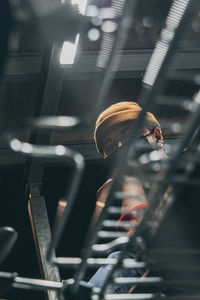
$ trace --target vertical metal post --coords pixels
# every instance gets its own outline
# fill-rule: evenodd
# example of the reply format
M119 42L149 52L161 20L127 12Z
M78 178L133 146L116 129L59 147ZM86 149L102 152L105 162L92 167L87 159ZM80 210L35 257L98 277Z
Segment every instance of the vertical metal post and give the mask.
M47 262L46 258L47 250L51 241L51 232L46 209L44 197L40 197L39 186L37 185L30 186L30 190L28 204L28 208L30 220L34 238L34 241L36 249L42 276L46 279L56 281L60 281L60 277L59 273L58 268ZM57 291L48 290L46 295L47 299L54 300L59 300L58 296Z
M44 279L51 280L60 281L59 269L49 263L46 258L46 253L52 238L44 197L41 197L40 190L45 163L45 159L39 159L32 158L28 163L28 171L26 175L27 179L28 210L31 223L36 250L41 273ZM64 70L60 67L59 63L60 45L53 45L52 51L49 62L48 69L40 97L39 101L41 101L40 106L40 115L42 116L46 115L53 116L56 114L57 107L60 97L63 81ZM36 134L31 136L31 143L36 144L44 144L48 145L50 143L51 133L44 135L37 132ZM48 300L58 300L58 296L56 291L48 291L46 295ZM39 110L37 113L37 118L38 116Z

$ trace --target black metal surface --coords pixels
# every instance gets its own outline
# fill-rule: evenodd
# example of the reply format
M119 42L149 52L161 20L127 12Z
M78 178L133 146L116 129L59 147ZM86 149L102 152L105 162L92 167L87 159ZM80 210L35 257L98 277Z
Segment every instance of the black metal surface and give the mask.
M60 282L60 277L59 272L57 267L53 266L47 262L46 257L47 252L49 245L51 241L51 232L46 209L44 197L40 197L39 186L32 186L31 184L29 194L30 192L28 207L34 239L40 267L41 271L42 277L48 280L56 281ZM48 299L59 299L57 293L54 291L47 290Z
M8 255L12 249L16 241L17 237L17 233L13 228L9 227L1 227L0 230L0 264L3 262Z
M8 291L12 289L12 286L15 276L18 274L14 273L0 272L0 295L2 295L6 293Z
M0 42L1 46L0 55L0 70L2 73L2 71L5 66L6 60L8 53L9 34L10 34L12 24L11 11L9 1L5 0L2 0L0 4L0 13L1 11L0 20L1 20L0 27Z

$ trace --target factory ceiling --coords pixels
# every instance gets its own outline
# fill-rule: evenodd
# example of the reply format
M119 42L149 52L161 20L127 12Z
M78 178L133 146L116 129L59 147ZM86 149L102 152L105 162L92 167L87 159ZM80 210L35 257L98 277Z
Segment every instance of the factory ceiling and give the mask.
M62 45L62 41L52 41L50 34L44 34L40 22L33 22L28 11L31 1L11 1L11 10L14 21L9 32L9 49L4 69L1 72L0 99L1 106L0 133L2 134L8 129L33 117L43 115L53 115L74 116L86 120L92 119L88 123L72 132L64 132L53 131L50 142L54 144L70 144L80 150L88 160L99 158L95 150L93 138L94 119L100 110L112 103L123 100L131 100L138 101L142 78L146 69L170 6L171 0L161 1L163 0L140 1L136 7L133 20L129 29L123 48L118 50L116 55L120 60L118 67L110 72L112 80L108 91L99 108L95 109L95 103L97 99L99 74L105 72L96 68L96 64L105 32L103 31L102 26L97 26L100 33L99 39L92 41L88 38L89 27L85 26L81 31L77 54L73 65L60 65L59 60ZM193 71L200 68L200 62L199 41L196 37L198 33L198 25L194 22L185 34L185 37L172 67L171 77L166 84L167 93L175 92L177 96L187 89L188 95L196 88L193 83L185 85L183 79L181 83L176 82L176 74L187 74L192 77ZM25 160L10 152L2 137L0 147L1 155L0 164L20 163ZM169 118L183 119L185 115L175 111L157 109L156 113L163 123ZM99 11L110 7L111 1L90 0L89 4L98 7ZM29 140L29 134L25 134L25 140ZM165 135L170 136L169 131Z

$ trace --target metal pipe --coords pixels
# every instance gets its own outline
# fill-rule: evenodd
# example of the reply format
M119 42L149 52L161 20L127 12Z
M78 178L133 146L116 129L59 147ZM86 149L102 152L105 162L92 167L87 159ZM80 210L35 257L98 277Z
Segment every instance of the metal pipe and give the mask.
M5 136L7 142L13 151L29 156L33 157L44 158L50 158L61 159L67 162L71 161L73 164L73 168L72 181L70 189L65 193L64 198L67 198L68 204L63 213L58 223L56 233L53 235L51 244L47 253L47 259L51 261L53 256L54 250L56 249L66 222L71 212L74 202L75 198L80 182L84 168L84 159L82 155L74 151L67 147L60 145L55 146L47 145L33 145L29 143L25 143L21 141L15 136L24 130L28 128L36 128L38 127L43 129L56 127L57 128L71 128L75 125L77 125L77 119L70 117L48 117L42 119L36 120L32 123L30 122L27 126L21 125L13 131L7 132Z

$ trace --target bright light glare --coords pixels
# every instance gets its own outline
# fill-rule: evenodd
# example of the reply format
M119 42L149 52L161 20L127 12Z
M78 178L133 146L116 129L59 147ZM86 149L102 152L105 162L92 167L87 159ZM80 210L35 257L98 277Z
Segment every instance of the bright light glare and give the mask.
M88 35L89 40L93 41L97 41L99 39L100 35L100 32L97 28L93 28L89 30Z
M114 32L117 28L117 24L114 22L107 20L108 21L104 21L102 25L102 30L105 32L109 32L107 33L111 32Z
M61 53L60 62L61 64L65 64L69 65L74 63L74 61L77 49L79 39L79 35L77 35L75 42L76 43L73 43L66 41L63 43L63 45Z
M200 90L199 90L194 99L195 102L200 103Z
M99 12L98 7L94 5L89 5L87 9L87 14L86 12L87 16L93 17L97 17Z
M12 149L12 150L17 151L19 151L21 148L21 142L17 139L13 139L12 141L11 139L10 146Z
M159 151L156 150L152 151L149 155L149 159L152 161L156 161L161 159L161 155Z
M75 57L77 49L79 38L79 33L76 37L75 43L73 43L66 41L63 43L62 52L61 50L60 64L72 65L74 62ZM85 14L85 12L87 4L87 0L72 0L70 4L77 5L79 10L81 14Z
M57 145L59 146L56 146L55 151L57 155L63 156L64 155L66 151L65 152L65 147L61 145Z
M27 143L22 143L21 147L21 151L28 154L29 153L31 153L33 149L33 146L31 144Z

